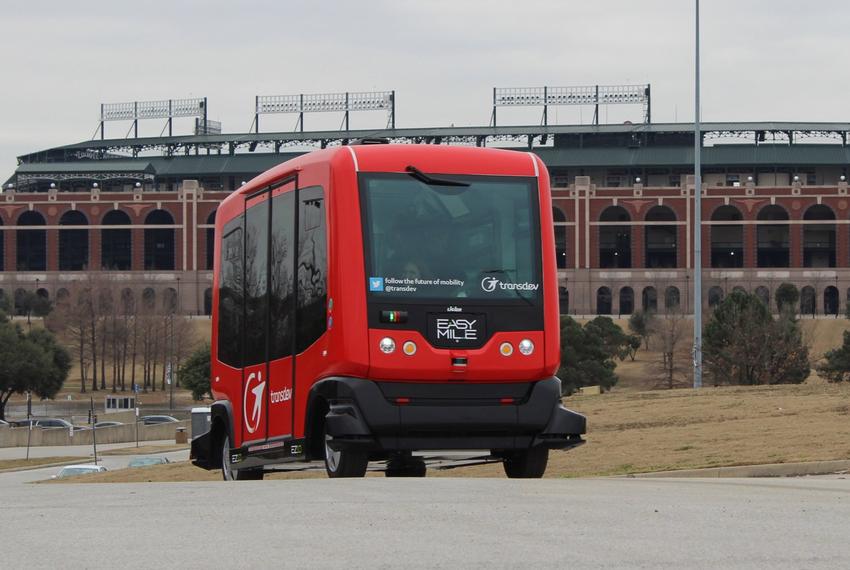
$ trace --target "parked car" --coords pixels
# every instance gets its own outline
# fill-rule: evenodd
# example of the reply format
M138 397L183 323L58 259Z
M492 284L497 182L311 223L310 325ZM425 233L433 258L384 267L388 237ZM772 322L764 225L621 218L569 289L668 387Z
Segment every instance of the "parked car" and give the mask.
M64 466L57 474L52 477L54 479L59 479L86 474L103 472L108 471L106 467L100 465L84 464L79 465L72 465Z
M102 421L95 423L94 428L103 428L120 426L125 425L121 422L115 421Z
M150 466L153 465L168 464L169 462L166 457L158 456L150 456L148 457L138 457L131 460L128 465L129 468Z
M149 415L147 416L143 416L141 419L144 425L153 425L165 423L169 423L178 422L179 420L171 416L165 415Z
M60 428L68 430L68 429L73 428L76 432L85 428L83 427L75 426L69 421L59 418L33 418L29 420L22 420L14 422L14 427L28 427L31 421L33 427L37 427L45 429L53 429Z

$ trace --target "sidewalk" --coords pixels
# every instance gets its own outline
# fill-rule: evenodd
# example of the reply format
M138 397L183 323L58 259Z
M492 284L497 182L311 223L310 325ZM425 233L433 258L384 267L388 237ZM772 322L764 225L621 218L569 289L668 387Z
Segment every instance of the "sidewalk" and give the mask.
M88 457L92 454L93 449L92 445L76 445L72 446L48 446L30 447L29 457L33 458L71 456ZM26 457L26 447L7 447L5 448L0 448L0 460L13 459L22 459ZM129 447L135 447L135 442L125 442L127 443L105 444L98 444L97 448L98 452ZM174 439L165 440L147 441L140 442L140 445L174 445Z

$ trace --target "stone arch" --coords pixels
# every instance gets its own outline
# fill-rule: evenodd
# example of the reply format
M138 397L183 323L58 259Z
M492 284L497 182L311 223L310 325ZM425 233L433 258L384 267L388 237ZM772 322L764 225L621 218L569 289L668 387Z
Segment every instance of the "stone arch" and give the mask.
M128 228L105 229L101 229L101 264L103 269L124 271L132 269L132 230ZM126 212L116 209L106 213L103 218L102 225L128 226L132 224L132 220Z
M89 239L88 220L84 214L78 210L68 210L59 219L60 227L69 226L75 229L60 229L58 233L59 240L58 257L60 271L84 271L89 265Z
M205 229L206 247L206 269L211 271L214 267L215 231L213 227ZM217 209L214 209L208 216L206 222L208 224L214 225L216 217Z
M834 223L812 224L803 224L803 266L819 268L836 266L836 226L834 222L836 217L833 211L829 206L822 204L815 204L808 208L803 215L804 222L815 221L830 221Z
M47 267L47 232L43 229L19 229L16 232L16 270L21 271L45 271ZM46 226L45 217L39 212L31 210L23 213L19 216L16 225L21 226Z
M632 287L627 286L620 288L619 295L619 314L631 315L634 311L634 292Z
M790 232L788 223L789 217L788 212L781 206L773 204L764 207L757 213L757 221L786 222L771 224L758 224L757 229L757 267L790 267Z
M645 312L657 312L657 292L656 288L652 286L648 286L643 289L642 294L642 307Z
M724 297L724 292L722 288L718 286L712 286L708 292L708 304L711 308L715 307L723 301Z
M611 224L599 226L599 268L631 268L631 240L632 234L631 217L626 209L621 206L609 206L602 211L599 218L600 222Z
M144 233L145 246L144 251L144 269L149 270L175 270L175 230L171 228L145 228ZM160 209L151 212L147 215L144 222L145 226L154 225L174 225L174 218L168 211Z
M816 294L815 289L811 286L805 286L800 291L800 311L801 315L810 315L814 316L816 313Z
M743 215L737 207L729 205L722 205L714 210L711 217L711 222L725 222L721 224L714 224L710 225L711 241L711 268L738 268L743 267L744 244L743 239L743 224L730 224L729 222L743 222Z
M610 315L612 312L612 293L610 288L604 286L598 288L596 298L596 313L599 315Z
M665 312L671 312L678 311L680 308L681 299L680 301L680 293L679 289L675 286L668 286L665 290Z
M645 235L645 267L650 268L677 268L677 245L678 225L662 225L648 224L644 227ZM675 213L669 206L657 205L649 209L645 217L645 222L655 222L668 223L677 221Z

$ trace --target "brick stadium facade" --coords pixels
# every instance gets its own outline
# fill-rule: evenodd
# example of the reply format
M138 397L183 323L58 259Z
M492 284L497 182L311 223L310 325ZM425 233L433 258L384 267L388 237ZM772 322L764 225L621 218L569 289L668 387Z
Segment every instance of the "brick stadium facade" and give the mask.
M34 290L54 301L85 271L103 270L110 279L161 307L176 305L183 314L209 314L212 277L212 225L217 204L243 181L300 153L295 147L343 144L359 136L381 136L395 142L490 145L512 140L539 154L549 168L552 181L562 312L583 315L601 314L622 315L642 307L659 311L688 310L693 300L693 226L692 125L682 124L589 126L478 127L311 133L253 133L87 141L21 156L15 174L6 181L0 201L2 260L0 287L10 297ZM718 123L705 125L704 140L714 138L703 150L703 305L713 305L735 287L754 292L773 305L775 289L785 281L801 289L801 313L836 316L845 310L850 299L850 198L847 194L850 123ZM814 144L796 142L807 137L830 139Z
M216 208L227 192L207 192L194 181L186 180L175 192L100 192L98 188L91 188L90 192L61 193L54 189L43 192L22 193L5 189L0 205L3 245L0 289L12 298L24 291L36 291L52 300L63 297L73 281L92 269L103 269L105 277L115 282L118 288L132 290L136 298L152 298L158 309L175 302L181 312L188 314L210 314L212 271L212 233Z
M687 176L682 187L647 187L637 184L627 188L596 187L587 177L579 177L567 188L557 188L553 191L562 293L562 313L625 315L640 307L664 312L692 306L694 191L693 176ZM740 287L772 303L775 288L783 282L791 282L801 289L801 312L805 314L835 314L844 310L850 294L850 203L845 180L833 186L804 186L797 182L784 186L760 187L751 182L735 187L703 185L703 217L702 250L704 306L720 301L729 291Z

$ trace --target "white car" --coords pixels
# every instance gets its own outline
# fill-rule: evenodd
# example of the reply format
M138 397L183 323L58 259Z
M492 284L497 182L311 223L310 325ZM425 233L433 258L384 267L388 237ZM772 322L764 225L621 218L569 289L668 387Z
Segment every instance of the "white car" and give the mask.
M62 468L57 474L52 477L54 479L58 479L76 476L86 474L103 472L108 471L106 467L98 465L86 464L79 465L69 465Z

